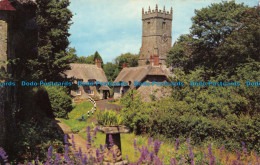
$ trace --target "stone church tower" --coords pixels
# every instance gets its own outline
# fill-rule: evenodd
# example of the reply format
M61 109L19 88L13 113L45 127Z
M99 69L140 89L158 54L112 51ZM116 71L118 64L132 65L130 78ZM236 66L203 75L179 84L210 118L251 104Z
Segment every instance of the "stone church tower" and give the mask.
M172 42L172 13L173 15L172 7L170 13L169 11L165 12L165 6L163 10L164 11L158 10L158 6L157 4L155 10L151 10L149 6L148 12L147 10L145 13L143 8L142 11L142 20L143 24L142 31L142 45L140 49L139 66L148 65L150 62L150 56L153 55L159 55L159 64L164 65L166 64L165 59L166 61L166 55L167 51L171 48Z

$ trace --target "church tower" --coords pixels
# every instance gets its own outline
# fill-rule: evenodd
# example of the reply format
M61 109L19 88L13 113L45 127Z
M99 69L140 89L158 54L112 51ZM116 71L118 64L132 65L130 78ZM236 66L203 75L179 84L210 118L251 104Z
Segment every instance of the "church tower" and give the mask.
M172 42L172 13L173 15L172 7L170 12L165 10L165 6L162 12L162 10L158 10L158 6L157 4L155 10L151 10L149 6L148 12L147 10L145 13L143 8L142 11L142 45L140 49L140 56L138 62L139 66L148 65L150 62L150 56L153 55L159 55L159 64L164 65L166 64L165 59L166 61L166 55L167 51L171 48Z

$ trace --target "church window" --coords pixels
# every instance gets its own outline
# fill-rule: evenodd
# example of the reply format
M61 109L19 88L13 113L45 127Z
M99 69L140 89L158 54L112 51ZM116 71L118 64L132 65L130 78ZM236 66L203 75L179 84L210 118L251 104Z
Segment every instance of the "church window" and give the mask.
M166 22L162 22L162 28L164 29L166 26Z

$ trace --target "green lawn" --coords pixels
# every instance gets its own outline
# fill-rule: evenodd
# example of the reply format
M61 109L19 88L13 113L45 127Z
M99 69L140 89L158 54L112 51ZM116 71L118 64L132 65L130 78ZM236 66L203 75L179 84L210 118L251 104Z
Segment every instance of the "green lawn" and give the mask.
M88 121L92 121L94 117L94 116L97 113L96 111L94 115L92 115L91 111L90 114L90 118L87 118L87 115L84 116L84 121L82 121L76 120L82 117L82 115L86 114L89 111L94 107L92 103L88 102L84 102L84 103L77 105L76 106L68 115L69 119L64 119L60 118L61 121L69 126L73 132L77 132L87 128L87 126L91 126L92 124L92 122L88 122Z

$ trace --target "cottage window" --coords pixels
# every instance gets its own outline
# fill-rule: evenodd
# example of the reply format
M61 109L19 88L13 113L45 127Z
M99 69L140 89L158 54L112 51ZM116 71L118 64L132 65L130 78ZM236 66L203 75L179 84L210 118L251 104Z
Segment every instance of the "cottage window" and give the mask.
M81 91L80 90L76 90L76 94L79 95L81 95Z
M90 95L94 95L94 91L92 90L88 90L88 94Z

